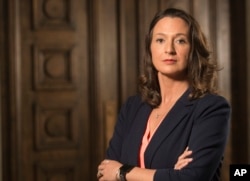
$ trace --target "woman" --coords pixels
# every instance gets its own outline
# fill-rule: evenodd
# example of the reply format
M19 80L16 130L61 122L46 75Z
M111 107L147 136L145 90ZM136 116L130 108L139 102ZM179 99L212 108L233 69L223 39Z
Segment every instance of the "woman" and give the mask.
M228 133L230 111L230 107L227 101L216 93L216 78L217 68L216 63L211 60L210 53L206 40L196 20L182 10L174 9L166 9L155 16L150 25L149 31L146 40L146 54L144 62L144 72L141 76L140 81L140 95L130 97L121 109L112 139L109 146L106 159L99 164L97 176L100 181L114 181L118 180L125 181L175 181L179 180L188 181L219 181L220 169Z

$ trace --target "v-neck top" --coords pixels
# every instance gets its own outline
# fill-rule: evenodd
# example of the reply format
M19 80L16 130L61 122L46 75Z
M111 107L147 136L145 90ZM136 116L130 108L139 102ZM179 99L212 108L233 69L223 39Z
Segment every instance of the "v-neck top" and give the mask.
M150 119L148 119L146 129L142 139L141 147L139 153L139 164L141 168L145 168L144 155L145 151L147 147L150 142L150 141L153 136L155 132L156 131L163 120L164 118L160 121L159 121L158 125L156 127L153 131L154 132L150 132L150 127L149 125Z

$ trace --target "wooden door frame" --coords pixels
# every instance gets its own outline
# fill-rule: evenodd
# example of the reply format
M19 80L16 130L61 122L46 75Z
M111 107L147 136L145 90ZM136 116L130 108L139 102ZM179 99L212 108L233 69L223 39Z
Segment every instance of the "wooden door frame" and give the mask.
M6 101L7 97L6 93L8 92L7 79L7 72L6 68L7 60L7 52L6 54L7 48L7 40L6 36L8 31L7 25L6 27L7 22L4 17L8 17L7 14L7 2L3 0L0 0L0 42L1 40L0 47L0 130L1 133L0 138L0 151L1 155L0 166L1 171L0 172L0 181L5 180L6 180L6 173L8 165L7 157L6 153L7 143L6 139L7 129L6 123L7 107L8 102Z
M4 37L5 31L3 17L5 17L5 5L3 0L0 0L0 134L1 132L0 137L0 181L4 180L3 179L3 157L3 147L4 149L3 142L3 138L2 134L4 129L3 128L3 124L2 113L3 115L2 106L3 108L2 99L3 95L2 92L3 92L2 90L4 86L3 85L3 60L5 60L4 55L4 47L5 41Z
M0 64L1 70L0 83L1 107L0 115L2 138L2 178L0 179L7 180L17 180L18 176L18 154L16 154L19 150L16 134L18 130L18 125L20 117L19 106L20 101L19 99L20 87L17 83L20 77L17 76L19 71L20 55L19 47L20 35L18 34L19 30L19 25L18 6L19 0L11 0L7 1L1 0L1 7L3 11L3 16L1 16L1 22L3 25L1 31L1 41L3 41L3 47L1 47L1 53Z
M247 163L249 154L249 134L248 136L249 114L248 112L249 108L249 93L247 89L249 88L248 72L247 68L248 64L247 60L248 56L247 43L247 17L246 0L241 1L230 1L230 15L231 43L231 60L232 67L231 71L232 95L232 120L231 124L232 130L232 163L236 164L241 163Z
M23 101L21 95L22 91L21 90L22 86L21 84L22 80L21 73L21 50L20 17L20 10L21 0L11 0L7 1L3 0L0 0L0 39L1 43L0 48L0 125L1 123L0 129L1 137L0 135L1 142L0 151L2 162L0 158L0 181L4 180L13 181L23 180L22 175L22 167L21 162L22 158L21 147L22 140L21 135L22 118L21 109L21 101ZM91 158L91 160L95 158Z
M247 69L248 77L247 75L248 82L246 83L248 83L247 87L248 91L247 91L249 94L250 86L250 82L249 84L250 76L250 62L249 64L250 60L250 32L249 34L250 30L250 12L248 10L250 7L250 1L246 1L246 11L247 27L247 51L248 49L247 54L248 52L247 57L247 63L248 61ZM247 105L248 103L248 111L247 109L248 115L248 129L246 130L250 130L250 96L248 96ZM248 131L248 163L250 163L250 134Z

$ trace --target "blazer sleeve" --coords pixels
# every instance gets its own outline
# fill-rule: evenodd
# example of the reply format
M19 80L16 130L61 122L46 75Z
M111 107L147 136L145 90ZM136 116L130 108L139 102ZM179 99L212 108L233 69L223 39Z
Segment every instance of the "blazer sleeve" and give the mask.
M131 127L132 121L136 114L137 110L138 110L141 103L139 96L132 96L128 98L128 99L121 108L119 113L117 121L115 127L113 135L109 143L109 145L106 154L106 158L108 159L115 160L120 162L121 156L122 147L123 141L127 133Z
M210 181L216 173L222 159L228 135L229 127L230 111L230 107L227 101L223 97L219 96L214 96L210 95L203 98L201 98L197 103L194 110L193 118L194 120L188 146L193 152L192 156L193 160L188 166L180 170L174 170L173 168L165 169L158 169L154 176L154 181Z

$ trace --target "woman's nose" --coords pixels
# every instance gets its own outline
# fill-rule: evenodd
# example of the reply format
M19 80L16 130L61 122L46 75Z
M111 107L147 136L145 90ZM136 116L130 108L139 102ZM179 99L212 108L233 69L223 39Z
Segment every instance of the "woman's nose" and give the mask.
M169 43L166 43L165 49L165 53L171 54L175 54L176 52L175 51L174 44L171 42L167 42Z

